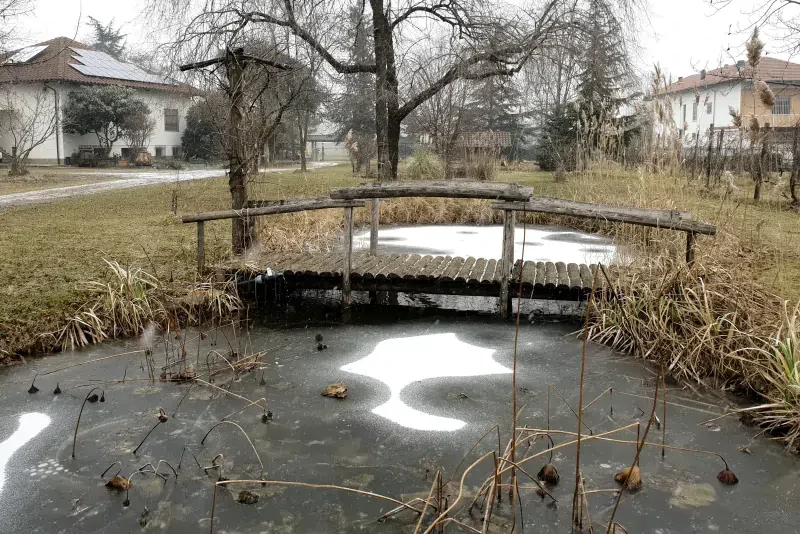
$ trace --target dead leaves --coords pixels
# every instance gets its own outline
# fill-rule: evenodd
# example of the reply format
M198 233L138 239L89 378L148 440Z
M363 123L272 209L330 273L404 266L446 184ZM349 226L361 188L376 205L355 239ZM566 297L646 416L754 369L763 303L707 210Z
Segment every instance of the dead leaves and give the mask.
M348 393L348 389L346 385L342 382L338 382L333 384L329 386L322 392L322 396L330 397L332 398L343 399L347 398Z
M115 475L104 485L108 488L116 491L120 491L127 490L132 487L132 483L128 479L124 477L119 475Z

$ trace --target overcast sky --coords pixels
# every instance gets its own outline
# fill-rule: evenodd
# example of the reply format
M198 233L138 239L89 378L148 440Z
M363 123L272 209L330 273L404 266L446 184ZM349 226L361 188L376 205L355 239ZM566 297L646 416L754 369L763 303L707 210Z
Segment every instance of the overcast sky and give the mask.
M719 13L714 14L708 3L701 0L651 0L651 14L649 24L643 23L640 29L642 49L637 60L643 72L651 70L654 62L659 61L664 72L677 76L685 76L703 67L714 68L721 63L733 63L726 53L728 46L736 57L742 58L742 43L747 37L735 33L736 28L746 24L746 18L740 11L753 4L753 0L734 0L734 4ZM73 37L77 30L78 40L87 35L86 18L90 15L106 23L115 18L115 23L123 25L133 45L141 39L142 27L139 18L143 4L142 0L115 1L111 0L36 0L37 6L34 15L24 20L23 29L29 43L42 41L59 36ZM733 28L735 34L728 36L729 25ZM767 40L767 52L771 48Z

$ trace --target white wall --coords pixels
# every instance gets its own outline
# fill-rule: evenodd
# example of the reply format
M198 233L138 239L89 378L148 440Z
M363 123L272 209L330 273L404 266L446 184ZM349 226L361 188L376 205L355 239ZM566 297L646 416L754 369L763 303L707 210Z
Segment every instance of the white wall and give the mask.
M3 117L0 123L0 147L5 152L10 154L14 145L14 139L7 129L8 121L12 113L30 113L37 108L42 118L36 120L33 124L38 125L40 130L30 137L39 138L46 132L49 121L48 115L55 113L55 96L53 91L45 89L44 84L11 84L0 87L0 108L2 108ZM53 159L55 159L56 147L56 135L51 135L45 142L34 149L29 158L34 159L42 157L46 158L48 153L54 154ZM31 117L22 117L21 121L28 123ZM36 103L37 99L41 99L38 108ZM4 109L10 107L18 109Z
M164 147L164 156L172 157L172 147L180 147L181 137L186 125L185 116L193 98L187 95L144 89L135 89L137 98L143 100L150 108L152 118L156 125L154 133L147 148L150 153L155 155L157 147ZM82 146L100 146L97 137L92 134L82 136L59 133L51 136L45 143L34 149L30 156L32 163L56 163L59 154L63 164L65 157L69 157ZM5 85L2 90L12 92L16 98L23 98L30 102L34 99L36 94L44 89L44 84ZM82 89L80 85L71 83L51 83L47 85L57 90L59 102L59 124L63 115L62 110L68 99L68 93ZM178 109L179 123L179 132L169 132L165 130L164 112L167 108ZM128 146L123 139L113 144L111 154L120 154L123 147ZM11 153L11 141L0 133L0 147ZM47 90L48 98L55 99L53 91Z
M693 135L699 132L701 139L707 135L709 126L713 123L715 128L732 126L732 119L729 113L729 107L733 107L736 111L740 111L742 82L727 82L699 89L699 99L697 119L693 119L693 106L696 100L696 94L694 90L689 90L678 93L672 94L673 115L677 129L682 130L686 126L683 136L683 142L690 145L693 140ZM711 104L711 114L707 113L706 101ZM684 124L683 111L684 105L686 109L686 117Z

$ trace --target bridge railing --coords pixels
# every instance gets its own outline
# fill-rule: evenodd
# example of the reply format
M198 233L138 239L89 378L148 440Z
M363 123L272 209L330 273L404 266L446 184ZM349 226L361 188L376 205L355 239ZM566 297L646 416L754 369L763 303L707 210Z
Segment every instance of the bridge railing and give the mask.
M315 210L338 208L344 208L345 230L345 246L346 250L343 281L343 290L349 298L350 279L349 275L353 233L353 208L366 206L363 201L351 200L335 200L327 198L320 198L316 199L309 199L278 201L271 204L237 210L226 210L181 216L182 223L197 223L197 264L198 272L202 274L205 270L205 250L204 241L206 221L243 218L248 221L259 216L273 215Z
M716 229L713 225L693 220L690 212L671 210L657 210L598 204L546 197L532 197L522 202L497 202L492 205L493 209L504 210L504 224L502 257L504 269L502 273L500 305L503 316L510 314L511 304L509 298L509 283L514 261L514 246L515 212L543 213L591 219L601 221L618 222L662 229L681 231L686 232L686 261L690 266L695 260L695 234L716 235Z

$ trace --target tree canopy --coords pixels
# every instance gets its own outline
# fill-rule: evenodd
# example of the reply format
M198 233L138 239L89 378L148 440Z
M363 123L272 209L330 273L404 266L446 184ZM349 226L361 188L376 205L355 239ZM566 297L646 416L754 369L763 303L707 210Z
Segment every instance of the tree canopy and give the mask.
M128 35L122 33L121 27L115 28L113 19L105 26L96 18L89 16L86 24L91 28L92 34L92 40L91 45L95 50L106 53L115 58L121 60L125 52L126 45L125 39Z
M136 98L133 89L116 86L92 86L69 92L63 111L63 127L65 133L81 135L95 134L106 155L110 153L113 143L125 136L128 131L141 123L141 117L150 115L149 106Z

